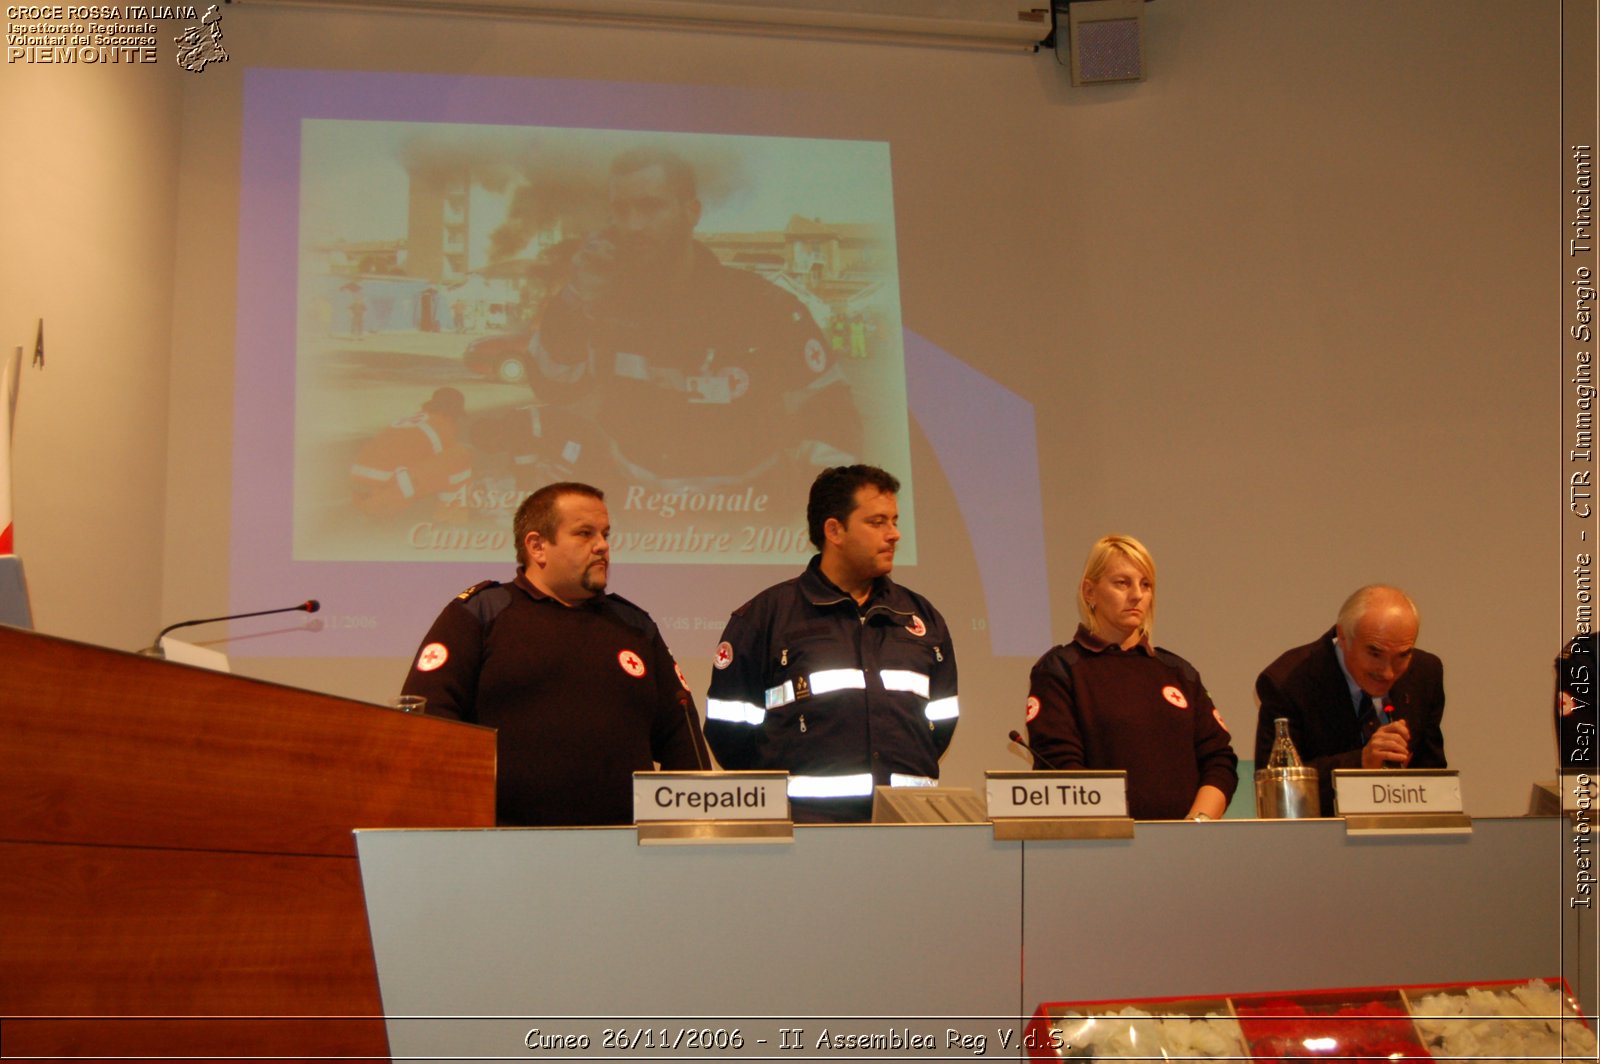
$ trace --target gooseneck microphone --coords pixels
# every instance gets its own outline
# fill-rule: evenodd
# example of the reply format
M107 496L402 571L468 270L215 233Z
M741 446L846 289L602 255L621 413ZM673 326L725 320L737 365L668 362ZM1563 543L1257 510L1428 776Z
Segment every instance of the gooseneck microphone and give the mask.
M1031 747L1016 730L1011 730L1007 736L1010 740L1029 752L1035 760L1043 764L1047 770L1060 771L1050 761Z
M160 658L164 659L166 655L161 646L161 640L166 634L181 628L231 620L289 612L299 612L316 613L321 609L319 600L311 599L294 606L274 609L207 618L182 621L168 626L160 631L151 645L137 652L142 656Z
M710 766L707 762L707 755L701 744L699 723L688 691L680 689L677 695L681 710L684 716L690 741L695 753L696 763L700 771L710 771Z

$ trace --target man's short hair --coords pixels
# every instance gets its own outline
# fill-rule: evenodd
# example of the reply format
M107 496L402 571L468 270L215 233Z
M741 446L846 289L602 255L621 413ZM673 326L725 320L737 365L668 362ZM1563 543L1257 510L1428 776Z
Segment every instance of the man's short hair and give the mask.
M858 464L848 466L830 467L818 474L811 487L807 507L808 535L814 546L820 551L825 541L824 527L830 518L847 525L849 516L856 507L855 495L860 488L870 486L887 495L897 495L901 485L894 476L878 467Z
M623 152L614 158L610 167L610 174L613 178L627 176L652 166L661 167L668 186L674 194L685 201L697 199L696 175L691 165L679 155L665 148L651 147L636 147Z
M1153 558L1145 546L1134 537L1118 534L1109 534L1096 541L1088 555L1078 589L1078 603L1081 621L1090 632L1095 632L1094 616L1084 591L1084 582L1097 582L1115 559L1124 558L1149 579L1151 586L1151 598L1146 608L1140 632L1147 639L1151 634L1154 620L1156 575Z
M1399 588L1388 585L1372 584L1363 587L1351 594L1340 608L1336 628L1344 641L1353 641L1355 627L1371 606L1374 598L1381 597L1397 598L1408 607L1420 629L1420 611L1408 595Z
M543 487L528 496L521 504L515 514L513 532L515 540L516 558L519 567L526 567L528 561L525 542L529 533L537 531L546 540L554 540L557 527L557 507L561 498L572 494L603 501L604 493L591 485L575 482L558 482Z

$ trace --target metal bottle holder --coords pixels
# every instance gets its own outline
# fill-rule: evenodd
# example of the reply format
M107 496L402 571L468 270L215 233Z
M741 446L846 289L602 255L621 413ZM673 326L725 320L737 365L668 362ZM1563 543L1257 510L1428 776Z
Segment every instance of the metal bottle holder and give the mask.
M1321 815L1317 769L1303 766L1259 769L1255 774L1257 817L1265 819L1286 819L1315 818Z

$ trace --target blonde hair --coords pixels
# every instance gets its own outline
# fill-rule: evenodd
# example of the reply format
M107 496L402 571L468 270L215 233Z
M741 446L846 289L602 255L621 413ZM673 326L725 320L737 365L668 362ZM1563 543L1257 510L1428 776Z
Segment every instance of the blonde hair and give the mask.
M1155 564L1149 552L1141 542L1130 536L1113 534L1102 537L1092 546L1085 564L1078 592L1078 603L1081 621L1088 630L1095 633L1095 617L1085 594L1085 585L1099 580L1115 559L1124 558L1150 580L1152 596L1139 631L1142 637L1149 639L1153 630L1154 612L1153 594L1156 584Z

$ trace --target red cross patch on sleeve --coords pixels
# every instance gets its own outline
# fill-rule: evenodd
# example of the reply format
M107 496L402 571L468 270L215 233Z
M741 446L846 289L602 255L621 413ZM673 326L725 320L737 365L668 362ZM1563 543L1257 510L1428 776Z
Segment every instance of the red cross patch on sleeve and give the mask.
M807 367L814 373L821 374L828 366L828 353L821 341L815 338L807 339L804 351L804 357Z

